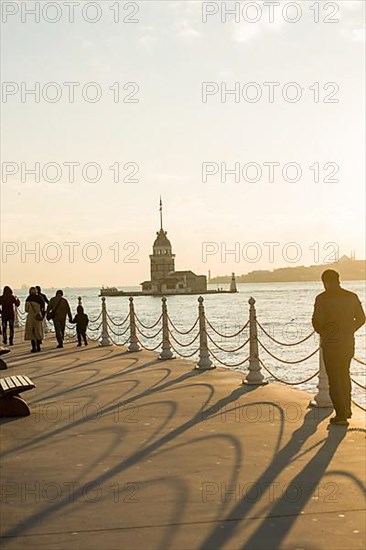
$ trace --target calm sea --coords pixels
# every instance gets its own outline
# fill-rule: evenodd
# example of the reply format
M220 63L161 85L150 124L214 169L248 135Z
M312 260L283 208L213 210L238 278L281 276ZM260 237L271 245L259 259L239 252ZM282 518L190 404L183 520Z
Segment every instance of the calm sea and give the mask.
M249 308L248 301L251 296L256 300L257 318L259 322L275 339L288 344L302 339L312 331L311 319L315 297L322 289L322 284L313 282L302 283L250 284L238 284L238 294L205 295L204 302L207 318L219 333L228 335L236 332L247 322ZM311 354L318 346L318 340L316 335L300 345L291 347L280 346L269 340L267 336L259 330L259 338L265 346L277 359L273 358L260 348L260 357L266 366L278 377L291 382L303 380L318 369L318 354L303 362L294 365L281 363L280 358L289 361L297 361ZM182 331L188 330L194 323L197 317L198 296L171 296L167 301L169 315L176 327ZM85 310L91 319L96 318L100 312L101 300L98 296L100 288L64 288L64 296L69 300L72 310L76 312L78 296L81 296ZM157 297L134 297L136 315L146 325L152 325L158 318L161 312L161 299ZM107 312L117 323L124 319L128 312L129 301L127 297L107 297ZM248 347L237 352L225 353L209 342L209 346L220 360L230 365L238 363L248 355ZM209 330L212 339L221 347L228 350L238 348L248 337L247 329L235 338L227 339L217 335ZM197 327L192 333L186 336L174 333L177 340L187 347L181 347L173 341L176 348L187 356L197 348L197 339L192 345L188 345L197 333ZM343 287L357 293L364 307L366 306L366 281L361 281L343 282ZM356 333L356 356L364 361L366 356L366 330L365 326ZM354 378L364 386L366 379L366 367L353 361L352 370ZM366 404L365 391L355 386L354 394L358 402ZM140 334L141 341L151 349L160 342L161 335L148 341ZM316 379L297 387L303 389L314 391L316 383ZM149 330L139 327L145 335L154 335L159 327ZM21 312L24 308L25 291L16 291L22 301ZM127 292L140 290L140 287L119 287ZM54 296L56 289L44 289L43 290L49 297ZM116 342L122 342L126 336L120 337L112 335ZM119 333L121 329L115 327L115 332ZM217 285L210 285L214 290Z

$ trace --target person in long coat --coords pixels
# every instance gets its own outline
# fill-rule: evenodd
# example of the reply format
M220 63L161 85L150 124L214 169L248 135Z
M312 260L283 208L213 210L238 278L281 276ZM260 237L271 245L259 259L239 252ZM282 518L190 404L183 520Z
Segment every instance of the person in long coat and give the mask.
M35 287L31 287L29 290L29 295L26 300L25 305L25 310L27 314L25 329L25 340L30 340L32 347L31 352L41 352L41 344L44 336L43 329L43 320L45 313L45 303L42 297L38 294Z

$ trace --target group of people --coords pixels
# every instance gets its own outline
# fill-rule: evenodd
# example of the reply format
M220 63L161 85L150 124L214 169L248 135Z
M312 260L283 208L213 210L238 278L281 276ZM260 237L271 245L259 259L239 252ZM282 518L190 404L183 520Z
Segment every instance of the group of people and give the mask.
M73 318L68 300L63 297L63 290L57 290L56 295L49 300L42 291L40 286L35 286L29 288L29 294L25 301L25 311L27 315L25 327L25 340L31 341L31 353L41 352L41 345L44 338L45 320L53 321L57 343L57 348L63 348L65 335L66 321L67 316L70 323L76 324L77 339L79 348L83 341L86 346L88 344L86 332L89 320L81 304L77 308L77 313ZM1 319L3 342L6 346L8 342L7 335L7 330L9 326L9 346L14 345L15 308L20 307L20 301L9 286L5 286L0 297Z

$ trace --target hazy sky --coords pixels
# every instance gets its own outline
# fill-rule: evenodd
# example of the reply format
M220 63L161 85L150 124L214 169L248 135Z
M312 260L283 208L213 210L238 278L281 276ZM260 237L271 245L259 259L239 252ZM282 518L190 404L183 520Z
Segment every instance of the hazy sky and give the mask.
M2 250L1 285L40 284L44 286L134 285L149 278L149 256L159 221L159 195L164 199L164 224L176 255L176 268L211 274L242 273L257 269L322 262L332 250L324 245L336 242L342 255L355 248L357 257L365 257L364 182L364 1L348 1L319 3L319 23L315 23L314 2L300 1L301 16L286 1L275 7L273 24L269 22L269 8L262 2L240 2L240 22L218 11L203 22L203 11L221 7L221 2L155 1L120 3L120 23L114 23L113 2L98 2L100 19L96 24L83 20L81 6L75 7L74 22L69 22L70 12L64 1L41 10L39 23L23 11L35 2L3 2L2 46L3 92L1 223ZM220 171L222 162L231 170L239 162L241 171L247 164L249 182L231 175L221 182ZM303 172L300 181L285 181L281 171L287 163L297 163ZM81 169L88 163L97 163L102 171L98 182L84 180ZM202 182L202 163L219 171ZM212 255L203 263L202 250L204 242L211 242ZM214 93L202 101L202 82L209 82ZM33 167L40 162L40 182L24 171ZM220 89L233 89L236 85L242 95L220 96ZM270 182L266 163L281 163ZM267 242L280 242L270 263ZM36 86L40 87L39 101L23 92ZM115 182L111 165L120 164L120 182ZM337 182L323 181L338 165ZM90 19L98 16L95 6L89 6L85 16ZM288 262L299 252L290 243L295 241L301 249L297 264ZM75 162L75 182L69 181L69 164ZM131 182L122 180L138 165L139 170ZM241 256L219 254L226 249L239 249ZM273 103L269 101L269 82L275 82ZM40 255L25 255L25 250L39 247ZM75 82L73 104L69 100L70 82ZM255 182L256 164L262 168L262 178ZM294 167L288 167L287 179L295 179ZM86 172L89 180L97 174L92 166ZM59 172L51 165L41 174L47 163L59 163ZM121 100L127 96L138 101L130 104ZM121 101L114 102L118 83ZM302 94L298 102L284 100L294 98L296 93ZM91 102L98 91L102 94L98 102ZM320 182L314 181L318 162ZM263 256L256 262L249 262L260 252ZM256 93L263 95L257 102L251 101ZM339 22L324 23L326 17ZM57 23L46 21L61 16ZM129 17L139 22L122 22ZM231 9L236 2L226 2Z

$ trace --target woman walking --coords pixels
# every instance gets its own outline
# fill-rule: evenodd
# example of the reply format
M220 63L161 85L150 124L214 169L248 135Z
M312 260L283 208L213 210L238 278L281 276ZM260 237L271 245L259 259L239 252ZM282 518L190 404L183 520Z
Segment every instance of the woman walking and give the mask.
M29 290L29 295L26 300L25 305L25 310L27 314L25 329L25 340L30 340L32 347L31 352L33 353L41 351L41 345L43 338L43 320L45 313L45 303L42 297L38 294L35 287L31 287Z

